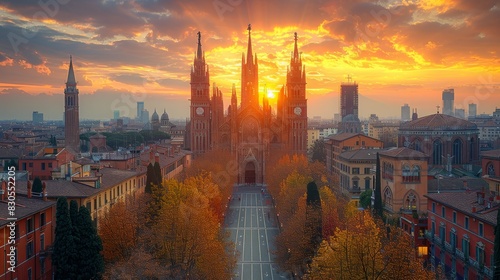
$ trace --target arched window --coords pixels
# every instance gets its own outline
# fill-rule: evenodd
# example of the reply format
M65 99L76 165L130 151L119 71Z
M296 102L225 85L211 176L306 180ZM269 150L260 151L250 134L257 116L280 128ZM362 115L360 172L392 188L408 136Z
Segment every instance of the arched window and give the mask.
M442 154L443 150L441 141L438 139L433 142L433 151L432 153L433 165L442 165Z
M491 176L495 176L495 171L493 163L489 162L487 165L486 171L487 173L487 175Z
M420 167L418 165L414 165L416 166L413 166L411 173L411 181L414 182L420 182Z
M416 139L418 140L415 140L414 145L414 149L417 151L422 151L421 143L420 140Z
M402 170L402 178L403 182L410 182L411 171L409 166L407 165L403 165Z
M452 149L453 155L453 164L461 164L462 162L462 150L463 144L461 140L460 139L456 139L453 143L453 151Z
M391 190L387 185L384 191L383 201L386 207L393 209L392 208L392 192Z
M408 210L417 210L417 197L413 192L409 192L411 193L408 193L404 200L404 208Z

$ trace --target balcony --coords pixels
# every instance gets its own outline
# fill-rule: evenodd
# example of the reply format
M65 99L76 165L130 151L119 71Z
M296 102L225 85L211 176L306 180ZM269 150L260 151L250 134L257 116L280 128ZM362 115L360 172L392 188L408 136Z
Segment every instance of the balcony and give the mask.
M450 243L446 242L444 242L445 247L446 251L451 252L449 253L453 253L453 249L454 249L451 245Z
M492 279L493 277L493 270L485 266L484 269L484 274L490 278Z
M440 237L436 236L434 236L434 243L438 245L442 245L442 241Z
M479 265L479 264L475 259L469 258L469 262L471 266L472 266L478 270L480 266Z
M461 259L462 260L466 259L465 258L464 254L461 250L457 249L455 251L457 257Z

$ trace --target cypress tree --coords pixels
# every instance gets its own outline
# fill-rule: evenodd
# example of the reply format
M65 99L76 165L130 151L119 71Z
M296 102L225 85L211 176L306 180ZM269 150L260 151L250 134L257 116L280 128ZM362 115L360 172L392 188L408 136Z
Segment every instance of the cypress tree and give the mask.
M75 244L78 244L79 240L78 227L74 226L77 224L78 214L78 205L76 201L72 200L71 200L69 204L69 215L72 225L72 232L73 240Z
M41 193L42 191L42 182L40 178L38 177L36 177L33 182L32 191L33 192Z
M55 266L55 279L75 279L76 275L75 273L76 265L72 260L72 256L74 256L75 250L75 246L72 234L72 226L69 214L67 199L64 197L59 197L57 201L56 216L56 220L55 237L52 258L53 265Z
M162 183L162 179L161 170L160 166L158 162L155 162L154 167L154 171L155 179L154 184L158 186L160 186Z
M85 207L81 206L78 212L76 223L77 231L79 235L79 239L76 245L78 254L77 255L77 279L101 279L104 268L104 262L101 254L102 248L102 242L97 233L96 229L92 223L89 210Z
M493 279L496 280L500 280L500 209L498 210L497 211L497 222L495 227L494 252L494 272Z
M147 167L146 180L145 192L150 194L152 193L151 188L151 187L153 183L154 173L154 169L152 164L150 162Z
M380 167L380 160L379 153L377 153L376 162L376 173L375 186L375 190L374 199L375 197L374 206L375 214L381 218L382 218L383 213L383 209L381 192L381 188Z
M310 241L312 246L309 253L311 257L315 254L314 253L320 244L322 240L322 211L320 195L316 183L313 181L307 184L307 193L306 202L307 206L306 211L306 217L305 232L310 233Z

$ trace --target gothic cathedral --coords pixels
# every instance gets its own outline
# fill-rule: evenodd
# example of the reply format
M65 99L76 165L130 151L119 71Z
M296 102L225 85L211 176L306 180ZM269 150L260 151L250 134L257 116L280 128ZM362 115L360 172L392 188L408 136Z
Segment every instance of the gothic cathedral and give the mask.
M201 45L201 33L198 31L198 44L191 73L191 90L190 121L188 125L187 139L186 143L195 157L208 151L220 149L229 150L238 164L238 184L263 184L266 160L274 150L286 151L290 153L305 154L307 147L307 110L305 66L303 66L297 45L297 32L294 37L295 43L287 73L286 84L281 90L277 98L277 109L273 112L267 98L267 94L263 94L261 107L259 95L258 64L257 56L252 53L251 28L249 24L247 54L242 53L241 80L241 102L238 107L236 89L234 83L232 88L231 103L224 115L224 110L222 92L214 85L210 89L209 71Z

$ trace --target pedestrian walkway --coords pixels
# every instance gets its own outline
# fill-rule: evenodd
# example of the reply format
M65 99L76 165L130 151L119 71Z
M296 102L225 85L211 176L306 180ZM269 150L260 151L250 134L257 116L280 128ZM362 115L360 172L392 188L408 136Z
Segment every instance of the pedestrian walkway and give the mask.
M272 253L275 249L275 239L279 232L276 217L272 203L272 198L265 189L258 186L236 186L230 201L228 212L226 213L225 226L230 233L231 239L235 243L234 253L239 255L237 263L237 267L233 279L246 280L271 279L275 280L284 278L278 271L273 261L273 257Z

